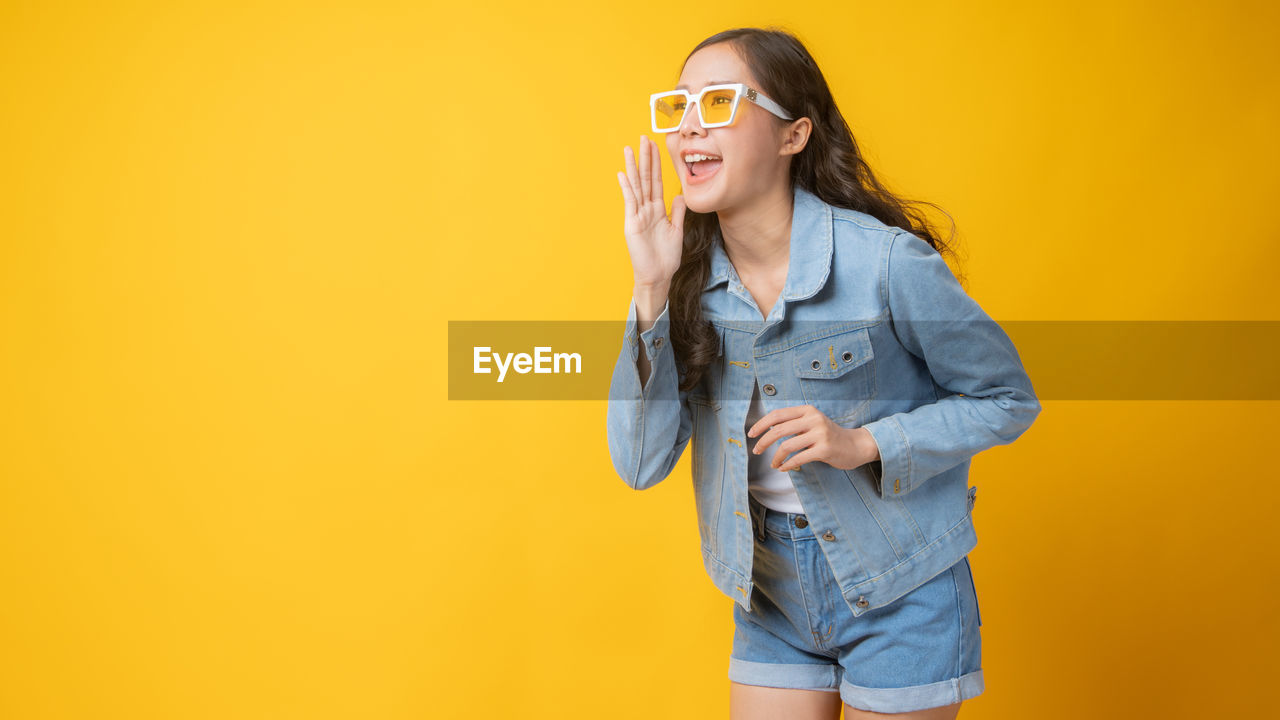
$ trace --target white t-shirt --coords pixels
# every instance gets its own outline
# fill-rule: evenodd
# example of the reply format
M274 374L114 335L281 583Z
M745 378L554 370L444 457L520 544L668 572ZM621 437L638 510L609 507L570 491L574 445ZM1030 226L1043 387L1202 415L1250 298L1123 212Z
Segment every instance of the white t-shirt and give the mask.
M754 445L764 433L754 438L748 438L748 483L749 491L756 500L768 508L782 512L803 513L803 509L789 474L772 467L771 460L782 439L775 441L759 455L753 453ZM758 387L753 387L753 395L744 430L749 430L765 413L760 399Z

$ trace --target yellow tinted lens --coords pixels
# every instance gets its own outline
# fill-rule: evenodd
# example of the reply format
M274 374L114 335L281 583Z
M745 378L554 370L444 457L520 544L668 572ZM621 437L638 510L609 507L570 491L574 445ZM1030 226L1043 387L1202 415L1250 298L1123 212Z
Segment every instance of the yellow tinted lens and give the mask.
M703 118L707 124L724 123L730 120L736 94L736 89L720 89L704 93L701 101Z
M671 94L658 97L653 102L652 110L655 124L660 130L675 128L680 125L687 102L685 96L681 94Z

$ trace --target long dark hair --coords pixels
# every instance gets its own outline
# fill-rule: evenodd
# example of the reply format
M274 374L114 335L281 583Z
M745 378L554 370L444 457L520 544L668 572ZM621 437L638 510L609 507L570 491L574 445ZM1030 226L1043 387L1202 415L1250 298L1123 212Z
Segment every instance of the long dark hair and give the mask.
M684 61L704 47L727 41L752 71L762 92L797 117L809 117L814 124L805 148L791 159L790 184L806 189L830 205L864 212L891 226L912 232L941 253L955 254L949 243L942 241L921 212L910 206L918 203L895 196L880 183L866 163L848 125L837 107L823 74L801 41L789 32L776 28L736 28L717 33L698 44ZM710 272L710 250L719 226L717 214L685 211L682 261L670 285L671 339L682 377L679 389L689 391L699 383L706 368L717 357L719 341L712 325L702 317L701 294ZM779 124L790 122L774 117Z

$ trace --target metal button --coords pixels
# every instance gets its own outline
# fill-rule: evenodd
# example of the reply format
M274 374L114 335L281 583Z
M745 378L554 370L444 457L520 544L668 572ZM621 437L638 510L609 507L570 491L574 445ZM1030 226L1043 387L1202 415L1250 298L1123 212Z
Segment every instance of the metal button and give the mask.
M821 364L819 360L813 360L811 365L812 369L817 370L821 369Z
M828 530L822 536L824 540L830 541L835 541L835 536L832 531Z
M767 384L762 387L765 394L771 396L776 393L776 388L771 384Z
M850 362L853 357L852 353L848 351L845 351L842 356L843 362Z
M863 608L868 607L869 603L864 596L860 596L858 600L855 603L856 606Z
M658 337L654 342L654 344L656 348L660 348L663 344L663 339L662 337Z
M799 516L795 518L795 525L799 528L803 528L807 527L808 523L806 516Z

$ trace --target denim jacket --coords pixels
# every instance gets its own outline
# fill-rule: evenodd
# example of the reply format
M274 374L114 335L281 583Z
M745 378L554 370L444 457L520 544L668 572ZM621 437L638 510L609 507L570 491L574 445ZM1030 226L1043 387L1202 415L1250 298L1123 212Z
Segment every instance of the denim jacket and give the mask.
M676 359L669 341L669 303L646 332L637 334L636 304L632 298L621 350L612 377L607 414L608 446L615 471L635 490L647 489L666 479L692 439L692 478L704 567L719 590L750 610L754 537L748 503L747 454L757 440L745 437L745 420L756 383L764 410L811 404L842 427L866 427L879 448L880 459L847 471L813 460L788 473L841 592L855 616L890 603L962 559L977 543L972 517L976 488L967 487L970 458L984 449L1013 441L1029 428L1041 407L1010 337L965 292L939 254L921 238L858 211L831 206L804 188L795 188L788 271L783 292L765 319L728 259L718 234L711 247L711 273L701 298L703 312L720 339L720 353L693 390L679 391ZM642 391L637 365L641 342L652 365Z

